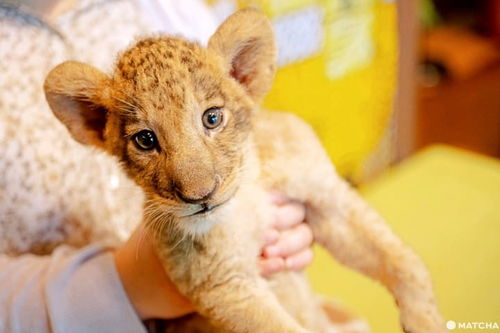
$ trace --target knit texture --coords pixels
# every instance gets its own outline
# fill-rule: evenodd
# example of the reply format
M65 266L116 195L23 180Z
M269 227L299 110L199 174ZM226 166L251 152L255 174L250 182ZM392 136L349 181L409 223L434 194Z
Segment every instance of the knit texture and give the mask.
M34 18L4 6L0 7L0 113L0 252L14 255L29 252L42 254L51 252L55 247L63 243L80 247L93 241L112 246L126 239L141 219L143 199L142 191L127 178L113 158L98 151L85 147L74 141L61 123L54 117L45 100L42 87L46 73L58 64L69 59L89 63L107 72L111 71L117 53L128 46L135 36L148 32L149 27L133 1L111 0L107 1L85 0L63 16L52 27Z

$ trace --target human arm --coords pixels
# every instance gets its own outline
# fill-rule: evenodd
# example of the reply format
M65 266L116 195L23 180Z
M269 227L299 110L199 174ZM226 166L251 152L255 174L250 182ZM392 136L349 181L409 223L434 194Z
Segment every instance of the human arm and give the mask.
M110 249L97 246L89 246L78 250L61 245L51 255L43 256L25 254L18 257L0 256L0 332L128 332L146 332L136 311L130 303L116 271L112 253Z

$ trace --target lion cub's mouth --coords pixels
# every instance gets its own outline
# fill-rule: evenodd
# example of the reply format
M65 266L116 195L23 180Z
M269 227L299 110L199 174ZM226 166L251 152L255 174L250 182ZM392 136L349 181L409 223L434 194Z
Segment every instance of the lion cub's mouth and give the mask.
M192 216L201 215L210 212L219 207L227 201L214 205L206 204L199 205L201 206L200 210L196 211L188 216Z
M213 204L205 203L197 205L199 208L193 211L192 211L182 217L190 217L206 215L212 212L223 205L230 200L231 196L230 198L216 204Z
M223 200L216 203L211 203L207 202L195 205L189 205L192 206L185 210L185 214L181 215L180 217L188 218L189 217L196 217L205 216L211 213L218 208L222 206L232 199L239 188L235 186L234 190L223 196Z

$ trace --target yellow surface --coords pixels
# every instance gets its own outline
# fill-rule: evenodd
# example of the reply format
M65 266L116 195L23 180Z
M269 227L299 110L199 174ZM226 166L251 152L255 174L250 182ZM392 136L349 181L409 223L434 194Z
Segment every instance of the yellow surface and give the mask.
M362 167L362 163L367 159L377 146L387 127L392 108L392 103L394 92L396 61L396 19L394 2L368 1L357 1L370 4L372 41L374 47L373 56L368 63L350 70L341 77L332 79L326 74L325 69L332 49L338 44L342 42L329 35L328 27L332 22L327 21L336 14L332 4L339 1L315 1L319 4L325 6L325 47L318 56L279 69L272 91L266 99L264 106L270 109L291 111L301 116L314 126L341 174L356 178ZM341 57L330 61L343 61Z
M461 322L497 322L500 326L500 161L463 151L437 145L418 154L399 167L388 172L378 180L361 189L364 196L389 222L395 231L423 258L431 272L442 313L446 320ZM390 296L382 287L357 274L347 270L332 261L326 253L317 248L315 261L308 272L316 290L324 294L341 299L350 308L369 320L374 333L400 333L396 309ZM460 329L455 332L479 332L479 330Z

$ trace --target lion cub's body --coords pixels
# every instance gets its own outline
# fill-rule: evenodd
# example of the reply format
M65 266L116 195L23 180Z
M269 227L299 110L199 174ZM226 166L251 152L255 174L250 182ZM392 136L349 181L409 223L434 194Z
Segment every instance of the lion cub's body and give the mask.
M309 126L297 117L289 114L273 112L261 112L256 117L252 138L254 150L248 153L251 157L246 168L253 171L246 178L230 206L213 213L222 222L213 227L208 239L204 238L200 245L205 247L202 259L197 266L211 277L210 281L181 281L182 284L201 286L208 291L215 290L213 297L207 297L212 302L206 307L217 308L221 299L226 297L243 299L248 296L246 292L239 294L239 284L224 284L219 288L212 286L214 282L234 278L237 283L240 273L255 278L258 257L260 249L259 236L269 221L271 215L265 210L268 206L266 189L276 189L289 193L297 193L294 197L302 199L308 195L302 184L291 185L288 179L287 169L296 171L313 168L317 170L316 178L319 183L323 180L321 168L321 164L328 161L315 135ZM283 308L290 314L305 328L312 332L337 333L353 333L370 332L364 322L351 316L342 309L323 301L314 294L304 273L287 272L277 274L265 281L261 287L263 290L270 289L274 294ZM226 332L227 330L211 324L200 316L191 316L171 322L166 332ZM267 312L262 309L255 309L264 326L258 326L262 331L277 332L289 332L290 327L280 325L267 327L276 314ZM238 312L243 317L233 322L241 324L241 327L231 326L230 332L250 332L246 318L251 307L247 308L244 300ZM167 246L165 257L175 257L178 250L180 261L174 260L167 270L172 271L182 270L184 265L180 262L187 254L179 248L169 252ZM306 152L312 156L311 160L301 160ZM236 316L232 309L226 313L228 317ZM322 164L327 169L331 169L331 163ZM183 247L174 239L175 246ZM179 276L185 276L185 272L178 272ZM276 168L281 171L276 174ZM190 286L184 286L186 291ZM324 309L329 306L332 310ZM306 184L309 180L304 179Z
M258 104L271 86L275 69L275 48L271 26L264 16L253 10L245 10L232 15L212 37L207 48L175 38L166 37L143 39L119 57L114 76L109 77L88 65L72 62L62 64L49 73L45 85L47 99L54 113L68 128L76 140L99 147L118 157L128 175L143 188L146 198L144 219L155 238L159 254L170 277L195 306L201 316L171 323L170 331L265 332L360 332L365 328L330 322L320 303L312 293L304 277L297 273L282 273L268 281L260 277L256 263L259 252L259 234L269 218L264 192L273 188L307 204L307 217L317 242L326 247L338 261L383 283L394 296L401 309L402 326L410 333L444 332L435 304L430 278L420 260L396 237L385 223L337 174L313 131L302 121L291 115L258 111ZM145 132L153 139L151 147L137 141L138 135ZM213 123L207 123L207 113Z

